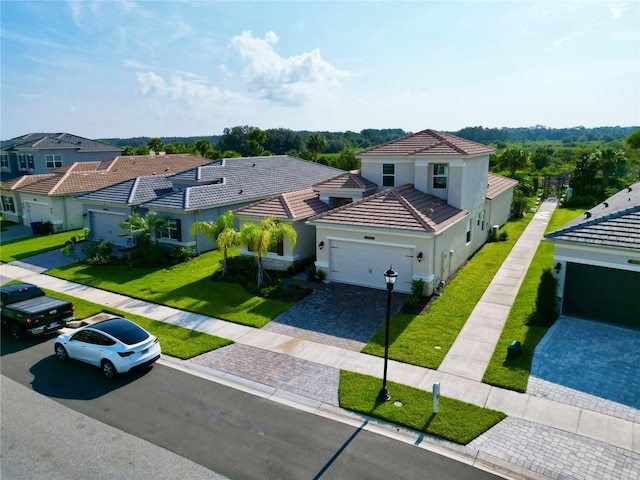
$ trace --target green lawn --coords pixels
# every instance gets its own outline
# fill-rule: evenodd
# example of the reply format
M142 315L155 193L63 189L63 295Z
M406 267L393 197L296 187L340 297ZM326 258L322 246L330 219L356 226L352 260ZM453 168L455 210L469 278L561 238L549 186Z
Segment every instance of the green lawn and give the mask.
M541 273L546 268L551 268L553 264L554 244L541 241L517 295L491 359L483 378L483 382L500 387L522 392L526 391L534 350L537 345L547 331L546 327L525 325L525 321L534 308ZM545 233L553 231L584 213L585 209L561 209L557 208L550 221ZM512 340L521 341L521 353L517 358L506 360L507 347Z
M391 396L391 401L381 402L376 399L381 386L381 379L348 371L341 371L339 394L340 407L443 438L464 445L468 443L506 417L504 413L484 408L454 399L440 396L438 414L433 414L433 396L430 392L391 382L386 383ZM397 407L395 401L400 401L402 405Z
M0 253L0 261L7 263L16 260L18 260L56 249L61 249L70 238L74 236L81 236L84 230L80 229L49 235L36 235L2 242Z
M207 352L234 343L230 340L218 337L186 328L158 321L100 305L75 297L44 289L45 293L74 303L76 319L83 319L104 312L124 317L136 323L159 339L163 354L183 359L189 359Z
M400 361L433 369L437 369L495 274L533 216L530 212L523 219L508 222L503 228L508 234L508 241L486 244L458 273L452 281L444 288L442 296L435 298L426 315L418 315L396 314L391 318L389 335L390 337L389 358ZM380 356L384 356L384 326L365 347L362 352Z
M169 267L155 267L151 268L137 267L133 268L125 265L113 266L91 266L84 264L76 264L47 271L49 275L140 299L245 325L260 328L290 307L291 303L263 298L254 296L236 284L212 281L210 277L218 267L223 253L217 250L197 257L188 262Z

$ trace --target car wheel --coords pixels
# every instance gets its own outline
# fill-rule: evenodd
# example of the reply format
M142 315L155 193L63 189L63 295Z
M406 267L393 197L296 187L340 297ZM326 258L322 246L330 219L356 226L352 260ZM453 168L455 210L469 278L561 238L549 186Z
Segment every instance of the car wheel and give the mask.
M22 340L23 338L23 334L21 329L16 325L14 325L11 329L11 333L13 338L16 340Z
M102 372L105 377L109 379L111 379L115 377L117 373L117 371L112 363L108 360L103 360L102 364L101 365Z
M67 352L63 345L57 343L54 348L55 348L55 353L58 358L62 361L66 361L69 357Z

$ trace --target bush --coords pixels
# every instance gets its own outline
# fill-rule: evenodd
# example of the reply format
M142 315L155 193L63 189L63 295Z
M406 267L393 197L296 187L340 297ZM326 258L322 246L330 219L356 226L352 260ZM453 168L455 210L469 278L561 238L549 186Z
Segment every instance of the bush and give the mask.
M546 268L542 273L540 278L540 282L538 286L534 312L529 317L527 323L548 327L552 325L558 317L557 301L556 301L558 285L558 281L554 276L550 268Z
M508 232L505 230L501 231L500 231L498 235L498 240L502 242L504 242L508 240Z
M326 271L325 271L322 269L317 269L316 273L316 277L319 281L323 282L326 279L327 275Z
M424 295L425 281L420 278L418 279L413 279L412 284L411 293L407 300L407 306L410 308L414 308L418 306L422 300Z
M236 256L230 257L227 260L227 272L226 276L222 276L223 268L223 260L220 261L220 268L214 272L213 277L215 280L233 283L237 283L243 286L253 284L255 285L257 277L257 265L254 257L243 255Z
M102 239L99 241L90 241L87 245L83 246L82 251L86 256L86 261L88 264L93 266L106 265L111 262L111 254L114 248L112 240L106 240Z
M193 250L187 247L174 247L169 251L169 256L173 263L180 263L185 262L191 260L194 256Z

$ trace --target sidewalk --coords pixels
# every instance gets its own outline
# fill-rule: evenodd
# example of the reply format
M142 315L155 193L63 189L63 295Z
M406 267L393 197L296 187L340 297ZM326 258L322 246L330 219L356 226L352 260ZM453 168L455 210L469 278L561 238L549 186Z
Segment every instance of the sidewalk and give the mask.
M632 420L617 418L590 409L586 406L575 406L545 398L501 389L480 383L488 358L481 352L493 351L511 304L506 304L510 289L514 297L531 260L555 204L545 202L517 243L470 318L447 358L447 364L436 371L393 361L389 362L389 380L430 391L434 382L440 382L443 395L507 413L508 418L464 448L474 450L479 458L484 455L501 460L512 467L528 470L532 476L544 476L554 478L615 478L640 479L640 424ZM237 342L232 347L250 351L257 356L280 356L303 365L312 365L336 372L342 369L382 377L383 359L342 348L263 329L257 329L134 299L43 275L13 264L3 264L1 273L3 277L23 280L111 307L226 338ZM332 390L332 399L303 398L279 387L270 387L231 373L215 369L199 357L187 362L169 361L176 366L216 377L235 386L242 385L264 392L268 397L289 399L300 407L323 414L337 411L337 390L334 385L321 384L322 390ZM426 441L423 436L416 436L416 445ZM462 368L468 361L470 368Z

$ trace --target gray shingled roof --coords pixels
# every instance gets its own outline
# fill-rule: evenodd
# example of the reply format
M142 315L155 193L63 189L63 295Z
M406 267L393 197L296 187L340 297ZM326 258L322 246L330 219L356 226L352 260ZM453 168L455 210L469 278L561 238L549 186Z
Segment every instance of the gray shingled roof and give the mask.
M98 151L112 151L118 153L122 152L122 148L97 141L66 133L31 133L2 142L1 147L2 151L7 151L16 150L22 148L27 148L43 150L46 149L56 150L61 149L74 149L81 152Z
M212 207L218 205L230 205L255 201L283 193L307 188L316 183L338 175L344 171L286 155L273 156L233 158L195 168L168 177L182 184L189 181L197 184L160 197L145 203L144 207L160 209L193 210ZM211 184L205 182L217 182L224 178L223 182Z
M495 149L479 143L460 138L450 134L433 130L424 130L388 142L363 151L357 154L358 157L367 156L422 156L445 155L461 155L465 156L478 154L495 153Z
M557 242L618 248L640 250L640 181L614 195L602 203L594 207L584 214L555 231L545 235L545 239L553 242Z
M285 155L274 156L236 158L213 162L204 166L192 168L176 174L145 177L139 177L138 181L130 180L77 197L83 200L104 202L114 204L143 205L150 209L189 211L223 205L242 204L309 187L318 182L336 176L344 171ZM173 189L174 184L179 184L181 188ZM210 183L222 180L220 183Z

